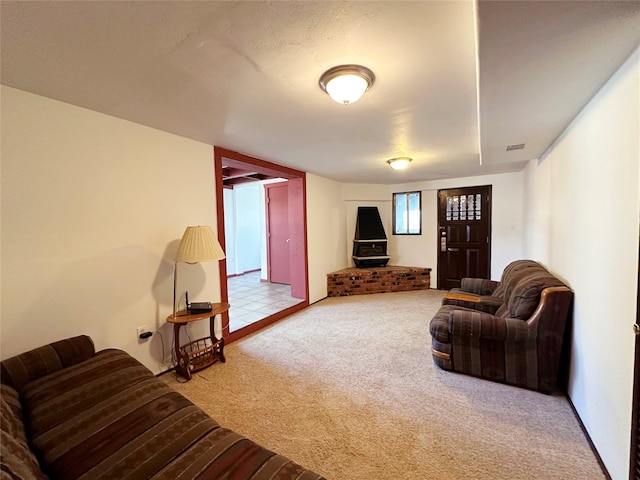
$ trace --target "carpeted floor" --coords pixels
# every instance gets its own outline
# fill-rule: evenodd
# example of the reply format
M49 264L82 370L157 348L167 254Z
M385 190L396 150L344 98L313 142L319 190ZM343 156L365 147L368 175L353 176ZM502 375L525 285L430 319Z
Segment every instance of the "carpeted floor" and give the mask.
M432 364L428 323L440 304L442 292L431 290L326 299L251 336L227 346L225 350L227 361L197 373L189 383L178 383L172 373L160 377L205 410L221 424L334 480L469 479L604 479L604 475L565 397L551 396L440 370Z

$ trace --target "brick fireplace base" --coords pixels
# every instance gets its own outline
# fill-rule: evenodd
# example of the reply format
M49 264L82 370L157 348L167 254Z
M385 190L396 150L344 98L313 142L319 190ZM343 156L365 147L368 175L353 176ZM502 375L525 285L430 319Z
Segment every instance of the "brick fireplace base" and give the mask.
M328 297L381 293L426 289L430 289L430 276L431 268L396 266L385 266L387 267L364 268L348 268L327 274Z

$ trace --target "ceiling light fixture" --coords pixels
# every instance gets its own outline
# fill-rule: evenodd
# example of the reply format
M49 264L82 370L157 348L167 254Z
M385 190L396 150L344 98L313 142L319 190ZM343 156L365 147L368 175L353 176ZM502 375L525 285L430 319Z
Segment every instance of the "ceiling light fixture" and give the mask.
M407 157L397 157L391 159L387 161L390 167L396 170L401 170L406 168L412 160L411 158Z
M320 88L324 91L336 102L346 105L356 102L373 84L375 80L375 74L369 69L359 65L341 65L332 68L324 72L321 76L319 82Z

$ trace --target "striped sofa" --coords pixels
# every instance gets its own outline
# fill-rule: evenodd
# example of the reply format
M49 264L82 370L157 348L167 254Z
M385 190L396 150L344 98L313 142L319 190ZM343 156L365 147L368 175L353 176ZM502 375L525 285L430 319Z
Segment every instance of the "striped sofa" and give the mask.
M435 364L441 368L548 393L558 389L558 378L564 334L573 298L572 290L539 263L529 260L518 260L507 266L499 283L483 279L462 279L461 288L448 292L443 299L443 304L430 322L430 331L432 339L432 356Z
M1 448L0 479L145 479L188 480L192 479L265 480L277 479L318 480L322 477L220 425L195 405L159 380L142 364L121 350L109 349L95 353L92 340L85 335L53 343L2 361L0 365Z

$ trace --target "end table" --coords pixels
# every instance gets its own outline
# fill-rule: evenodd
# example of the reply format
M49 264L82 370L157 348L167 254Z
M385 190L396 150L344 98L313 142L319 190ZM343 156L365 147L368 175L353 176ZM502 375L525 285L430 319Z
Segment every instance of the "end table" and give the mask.
M230 306L228 303L212 303L212 310L209 312L197 313L190 313L184 310L177 312L175 317L171 315L167 317L166 321L174 324L174 345L177 362L175 368L177 373L184 377L187 381L192 378L192 374L209 366L218 361L223 363L226 362L223 351L224 347L224 338L217 339L215 332L215 317L219 314L221 314L228 310ZM206 319L208 317L210 321L210 335L182 345L180 343L180 329L189 323L200 320Z

